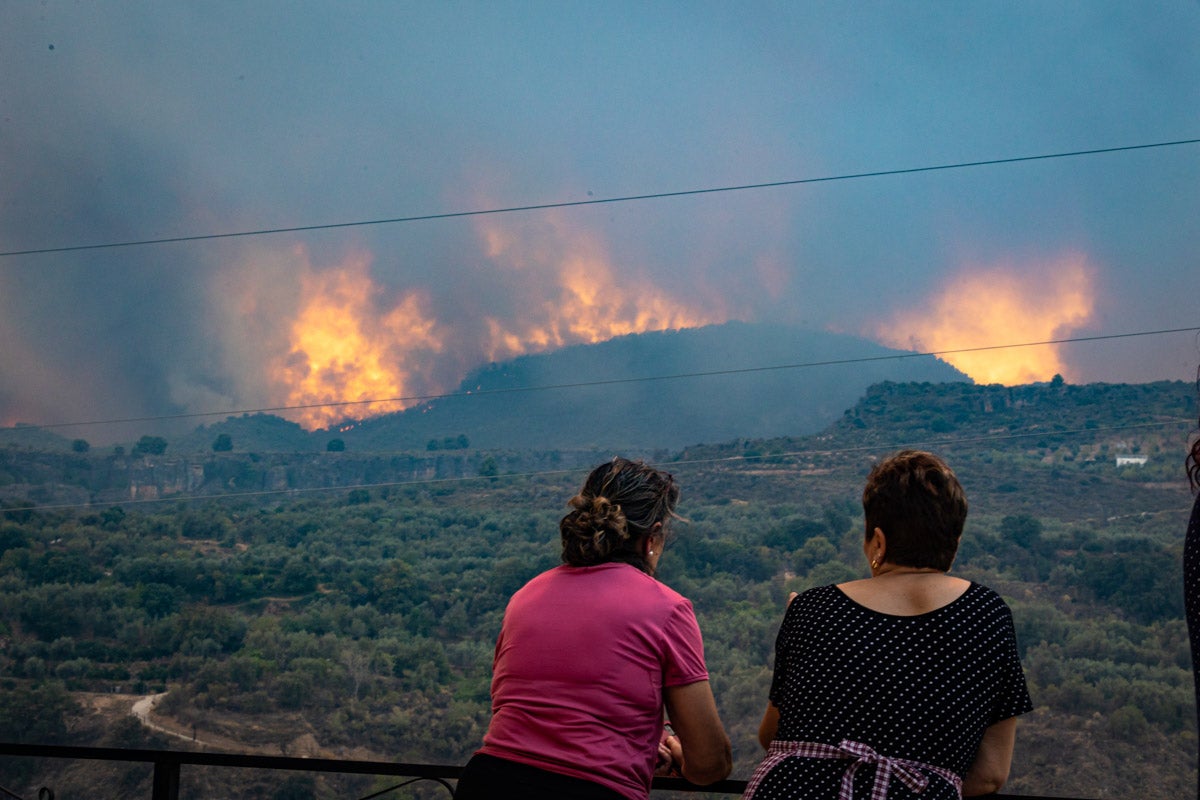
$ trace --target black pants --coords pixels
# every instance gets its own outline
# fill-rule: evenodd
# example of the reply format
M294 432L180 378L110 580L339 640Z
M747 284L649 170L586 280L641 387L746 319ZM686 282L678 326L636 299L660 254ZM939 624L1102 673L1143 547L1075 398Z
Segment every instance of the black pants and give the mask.
M596 783L483 754L475 754L466 765L457 785L455 800L628 800L621 793Z

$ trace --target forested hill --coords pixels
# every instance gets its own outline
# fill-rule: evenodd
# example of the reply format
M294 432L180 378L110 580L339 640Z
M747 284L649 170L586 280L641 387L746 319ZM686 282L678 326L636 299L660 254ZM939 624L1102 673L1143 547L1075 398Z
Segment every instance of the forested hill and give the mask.
M707 447L688 447L686 453L729 453L743 446L772 453L803 444L829 449L871 447L884 449L977 439L981 448L1019 451L1058 450L1060 445L1068 448L1057 456L1069 460L1082 451L1084 459L1098 455L1137 454L1145 433L1155 440L1156 431L1175 439L1180 454L1186 449L1186 438L1178 437L1180 427L1190 425L1197 417L1197 394L1195 384L1181 381L1164 381L1142 384L1068 384L1057 377L1052 382L1015 386L956 383L907 383L885 382L869 386L862 397L816 437L787 437L747 444L746 440ZM1090 450L1087 441L1100 442ZM1078 433L1092 433L1081 439Z
M1146 426L1196 418L1196 390L1193 384L1181 381L1140 384L1100 384L1070 385L1057 377L1049 383L1018 386L949 384L899 384L888 382L870 387L863 398L830 430L833 434L865 443L899 435L907 437L1003 431L1027 434L1037 442L1037 432L1045 433L1048 441L1070 430L1128 429L1130 425Z
M913 357L859 338L785 326L734 322L697 329L629 335L593 345L579 345L542 355L523 357L477 370L462 382L459 395L426 403L401 413L366 420L346 441L349 448L413 447L464 432L475 446L487 448L678 448L704 442L816 433L838 418L871 384L883 381L970 381L964 374L933 357ZM525 391L531 387L563 387L545 390Z

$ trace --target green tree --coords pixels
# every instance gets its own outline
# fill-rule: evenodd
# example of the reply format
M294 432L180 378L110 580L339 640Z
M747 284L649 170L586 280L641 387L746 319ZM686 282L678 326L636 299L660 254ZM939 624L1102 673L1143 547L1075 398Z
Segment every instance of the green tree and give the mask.
M227 433L220 433L213 442L212 449L215 452L230 452L233 448L232 437Z
M816 536L806 541L794 554L793 559L794 568L798 574L805 574L820 564L836 562L838 553L836 548L825 536Z
M9 550L28 547L29 540L27 535L20 525L12 523L5 523L0 526L0 555Z
M87 453L90 449L90 445L85 439L74 439L71 444L71 449L77 453Z
M1119 739L1127 741L1139 742L1145 739L1150 728L1148 721L1140 709L1131 705L1126 705L1115 710L1108 716L1107 725L1110 732Z
M346 448L344 440L338 438L329 440L327 444L327 452L343 452Z
M1025 549L1031 549L1040 541L1042 534L1042 524L1038 519L1026 514L1005 516L1000 522L1000 532L1003 539L1013 543Z
M0 693L0 740L18 743L37 743L41 744L62 743L66 738L68 727L68 718L79 713L79 706L60 682L49 682L25 689L10 686Z
M830 532L827 522L799 517L794 517L786 520L777 527L771 529L764 535L763 543L769 547L784 549L796 549L814 537L827 537ZM844 526L838 533L844 532Z
M104 510L100 516L100 526L107 531L115 531L119 529L124 521L126 515L123 509L119 506L115 506Z
M175 587L161 583L150 583L138 587L137 595L141 608L152 618L163 618L175 612L180 606L179 593Z
M167 448L168 444L165 438L158 436L143 435L138 441L133 450L133 455L160 455L164 453Z

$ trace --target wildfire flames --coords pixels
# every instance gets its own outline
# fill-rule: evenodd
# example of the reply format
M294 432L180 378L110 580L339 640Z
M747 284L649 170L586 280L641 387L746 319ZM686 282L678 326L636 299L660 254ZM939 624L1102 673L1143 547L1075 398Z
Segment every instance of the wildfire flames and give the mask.
M876 329L876 337L887 345L929 352L1043 341L1062 337L1087 323L1093 312L1095 299L1092 287L1092 272L1083 256L1071 255L1030 270L998 267L961 273L930 300L927 307L898 315L893 321ZM979 383L997 383L1009 385L1048 380L1057 374L1072 378L1060 355L1060 345L1043 345L947 354L941 357Z
M277 364L273 372L276 383L287 388L289 405L333 404L402 397L410 393L413 377L423 377L427 361L423 356L442 351L443 338L434 319L427 313L423 296L415 291L402 294L389 308L380 308L381 290L372 279L367 258L357 255L335 270L305 274L301 279L301 308L291 327L291 350ZM326 426L345 419L398 410L412 402L390 401L355 407L336 405L310 407L295 413L301 423L310 428Z
M391 299L371 275L369 258L358 255L332 269L303 268L297 311L287 336L287 352L277 357L269 379L278 391L286 392L289 406L313 406L288 413L308 429L328 427L344 420L395 411L415 403L394 399L419 394L434 394L453 389L444 375L434 373L435 354L467 366L578 343L592 343L631 333L691 327L722 321L721 315L689 307L646 279L618 280L604 249L590 236L557 226L539 228L536 235L515 235L494 226L481 231L487 256L503 286L497 289L506 298L516 298L517 309L506 314L484 315L478 335L485 341L466 341L459 330L454 337L431 310L430 298L424 292L409 291ZM350 403L392 398L391 402L346 406Z
M507 229L490 220L479 224L489 284L472 288L477 309L470 327L457 319L452 326L437 317L432 296L424 290L388 290L372 277L370 257L357 253L334 267L320 268L303 261L296 301L266 377L274 396L285 395L287 405L307 407L288 414L308 428L320 428L414 405L412 397L452 391L470 366L580 343L593 343L632 333L694 327L726 321L725 312L686 302L627 265L616 266L599 238L554 219L532 231ZM899 314L872 333L884 344L921 351L947 351L1058 339L1089 322L1095 302L1091 269L1083 256L1071 255L1049 263L970 269L955 277L921 307ZM978 382L1012 384L1047 380L1057 373L1072 379L1056 345L950 353L942 357ZM445 304L462 314L460 303Z
M723 321L723 316L686 305L646 279L617 280L608 255L593 236L567 229L561 222L542 232L542 239L535 244L492 225L483 231L489 256L512 273L519 274L528 288L524 293L531 300L518 319L506 320L488 316L489 339L487 359L493 361L578 343L595 343L626 334L696 327Z

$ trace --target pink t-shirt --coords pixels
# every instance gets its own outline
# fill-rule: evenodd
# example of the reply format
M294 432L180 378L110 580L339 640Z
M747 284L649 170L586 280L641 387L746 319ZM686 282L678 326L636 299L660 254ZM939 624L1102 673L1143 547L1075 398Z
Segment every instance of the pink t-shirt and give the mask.
M690 601L636 568L620 562L591 567L557 567L534 578L510 599L496 647L492 683L492 718L481 753L596 782L637 800L648 796L663 722L663 688L707 680L702 640Z

